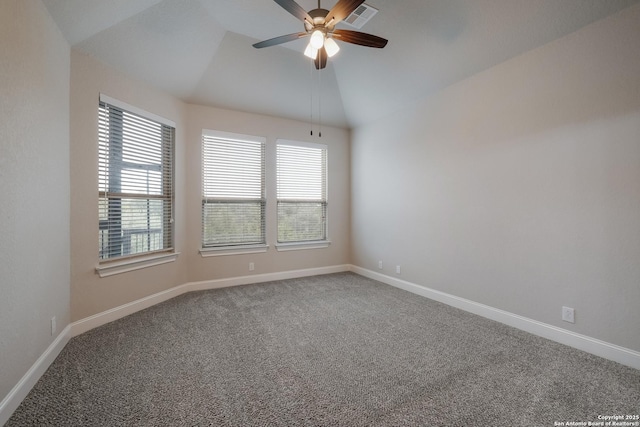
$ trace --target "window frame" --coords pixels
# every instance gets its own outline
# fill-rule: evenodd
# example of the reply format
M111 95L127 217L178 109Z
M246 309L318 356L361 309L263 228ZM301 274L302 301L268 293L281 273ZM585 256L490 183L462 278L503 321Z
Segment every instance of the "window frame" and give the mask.
M322 144L284 139L276 139L276 196L276 249L279 251L288 251L306 249L319 249L328 247L331 243L329 236L329 151L328 145ZM280 241L280 235L279 231L280 223L279 217L280 213L278 208L281 202L288 203L293 203L297 202L304 203L315 203L319 201L310 199L306 200L302 199L292 200L281 199L278 194L279 190L278 180L279 168L278 147L282 145L304 148L320 149L324 151L324 162L323 166L324 170L321 174L324 179L324 183L321 183L323 196L320 201L323 205L324 215L323 226L324 238L312 240L284 241Z
M162 248L107 257L103 258L99 251L96 272L103 277L174 261L179 254L175 249L175 128L175 122L141 109L100 93L98 109L98 147L99 157L102 144L100 132L101 120L100 116L104 103L110 108L118 110L123 117L125 113L133 115L162 126L161 135L168 132L170 136L168 140L161 136L159 153L160 159L160 166L154 166L132 163L135 169L146 170L157 169L161 178L160 184L161 194L145 193L129 193L121 191L117 194L119 199L130 198L137 200L160 200L164 203L169 202L169 209L162 208ZM101 188L102 183L109 187L109 177L105 182L101 168L104 162L98 158L98 210L105 199L109 204L109 190ZM99 233L105 226L105 220L98 219L99 225ZM108 140L107 144L111 146L114 142ZM169 147L163 147L168 143Z
M266 185L267 141L264 137L207 129L202 129L201 143L201 232L200 253L202 257L247 254L266 252L268 248L267 239L267 198ZM207 137L239 143L255 143L260 144L261 156L261 169L260 198L222 197L210 197L205 194L206 190L205 175L206 162L204 150ZM226 242L206 244L205 239L205 209L207 204L215 204L218 203L242 204L246 203L251 204L260 203L261 209L260 226L261 241L243 242Z

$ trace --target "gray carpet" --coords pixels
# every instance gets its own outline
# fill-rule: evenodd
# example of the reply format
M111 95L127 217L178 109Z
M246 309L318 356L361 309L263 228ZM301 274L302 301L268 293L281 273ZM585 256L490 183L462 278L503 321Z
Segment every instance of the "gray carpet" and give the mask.
M73 338L10 419L6 426L44 425L61 426L351 426L553 426L554 422L597 421L599 415L640 414L640 372L350 273L337 274L184 294L171 300Z

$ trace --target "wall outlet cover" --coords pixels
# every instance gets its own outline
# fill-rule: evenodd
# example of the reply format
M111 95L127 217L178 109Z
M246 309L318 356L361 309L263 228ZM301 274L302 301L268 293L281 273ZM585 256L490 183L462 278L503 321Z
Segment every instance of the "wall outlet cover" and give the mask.
M564 306L562 308L562 320L571 323L575 323L575 313L573 308Z

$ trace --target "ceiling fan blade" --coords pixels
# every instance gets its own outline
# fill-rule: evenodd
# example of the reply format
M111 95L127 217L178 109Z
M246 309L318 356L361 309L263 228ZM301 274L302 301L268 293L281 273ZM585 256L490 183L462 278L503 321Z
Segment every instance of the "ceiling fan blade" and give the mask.
M373 35L356 31L339 29L333 31L332 35L335 39L346 42L360 45L368 47L381 48L385 47L388 42L386 39Z
M329 12L326 17L325 22L325 26L333 26L347 17L359 6L365 1L363 0L339 0L335 5Z
M327 59L328 57L326 51L324 47L323 47L318 50L317 56L314 62L315 64L315 68L319 70L325 68L327 64Z
M300 32L298 33L294 33L277 37L263 41L253 44L253 47L257 48L261 48L268 47L280 44L299 39L300 38L308 36L309 34L305 32Z
M291 14L302 21L306 21L313 25L313 20L309 14L297 3L293 0L273 0L277 3Z

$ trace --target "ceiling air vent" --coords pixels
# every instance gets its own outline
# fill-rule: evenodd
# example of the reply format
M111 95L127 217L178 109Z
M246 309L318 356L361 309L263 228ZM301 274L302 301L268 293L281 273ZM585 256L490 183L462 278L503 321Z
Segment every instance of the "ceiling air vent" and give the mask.
M364 26L364 24L370 20L378 11L377 9L365 3L363 3L358 7L343 21L353 27L360 29Z

